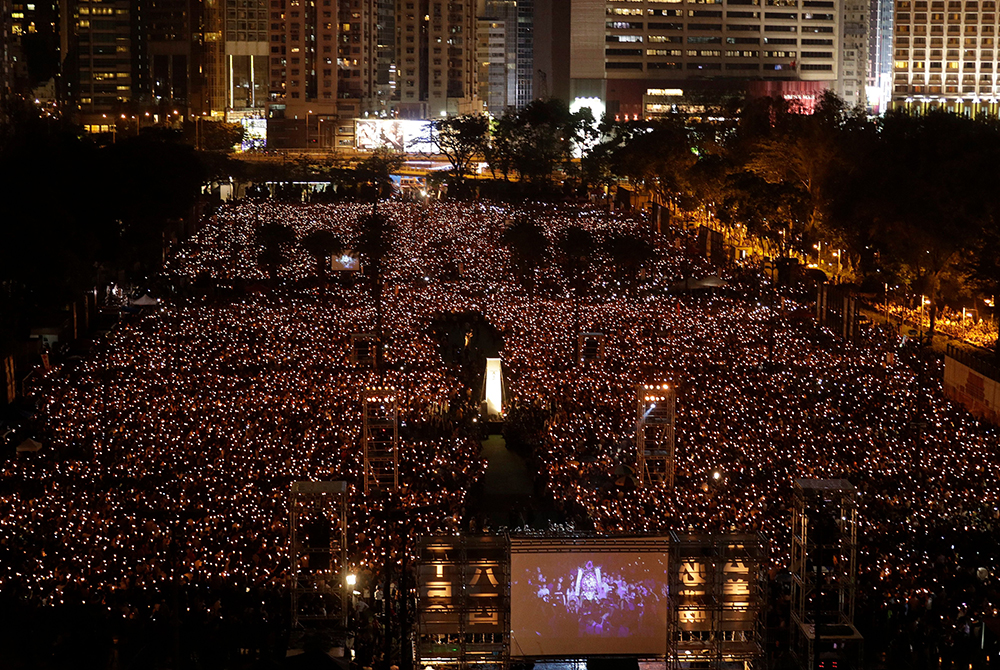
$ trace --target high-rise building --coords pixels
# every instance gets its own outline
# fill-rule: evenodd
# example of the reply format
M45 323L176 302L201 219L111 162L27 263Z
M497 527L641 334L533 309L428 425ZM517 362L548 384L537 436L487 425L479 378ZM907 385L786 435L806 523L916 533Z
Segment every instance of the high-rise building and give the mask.
M339 69L338 98L357 100L361 111L369 111L375 106L376 86L378 66L378 14L379 6L376 0L339 0L339 20L341 31L338 41L338 54L334 67Z
M271 64L268 0L225 0L224 65L226 88L225 107L230 113L265 109L268 98L268 75Z
M863 99L866 58L867 9L856 0L696 0L635 3L624 0L565 0L551 2L552 17L536 17L536 23L551 31L552 44L538 63L539 74L546 73L548 89L571 100L599 100L611 115L620 118L641 118L671 109L676 105L730 93L781 95L808 105L827 89L854 100ZM536 45L545 43L551 35L536 35Z
M514 63L510 62L508 68L507 33L505 22L499 19L482 18L477 21L477 73L478 95L487 112L495 116L501 115L506 108L514 103L516 92L516 74Z
M487 109L496 116L508 107L522 107L536 97L534 85L534 0L487 0L480 5L480 30L488 33L479 35L480 50L484 49L486 42L490 41L489 58L481 58L479 62L480 94ZM487 89L492 92L489 101L484 96ZM501 31L503 42L502 55L500 48ZM501 79L503 79L503 91L501 92Z
M307 144L319 144L321 119L336 118L338 82L338 32L339 8L334 0L271 0L270 15L270 70L268 120L304 122L284 125L289 131L297 134L303 128ZM344 35L351 35L351 29L344 29Z
M877 113L884 112L890 97L893 59L893 36L892 32L894 5L893 0L871 0L869 19L869 56L866 95L866 101L870 109Z
M487 0L481 3L479 31L478 36L481 54L479 61L479 76L480 97L486 109L494 115L500 115L508 106L517 106L517 14L518 0Z
M186 117L195 102L194 89L200 83L196 60L199 56L192 39L195 26L200 19L200 4L186 0L147 0L145 13L146 27L145 36L150 69L148 73L150 102L175 109L183 109Z
M380 116L389 116L391 101L396 99L397 85L396 22L396 0L374 0L377 10L376 39L376 61L374 105L371 111Z
M50 88L55 89L55 80L59 74L59 9L57 0L38 0L31 2L24 0L0 0L0 95L11 93L26 95L31 94L32 90L51 82Z
M840 17L840 65L837 72L837 80L833 90L850 106L864 106L866 102L866 88L868 63L869 6L870 0L841 0Z
M479 111L478 93L476 89L476 11L475 0L398 0L396 17L397 39L398 114L404 118L434 118L449 114L463 114Z
M959 113L996 115L1000 112L996 76L1000 62L996 48L997 20L995 0L929 0L897 0L895 4L894 29L894 55L891 106L919 111L940 108Z
M134 103L141 100L148 89L149 66L144 38L145 20L140 3L135 0L63 0L65 33L62 37L66 90L70 111L78 112L80 121L88 130L107 131L114 127L116 118L123 114L132 116L137 110Z
M516 95L514 103L519 109L535 99L534 84L534 0L516 0L516 56L515 61L516 83Z

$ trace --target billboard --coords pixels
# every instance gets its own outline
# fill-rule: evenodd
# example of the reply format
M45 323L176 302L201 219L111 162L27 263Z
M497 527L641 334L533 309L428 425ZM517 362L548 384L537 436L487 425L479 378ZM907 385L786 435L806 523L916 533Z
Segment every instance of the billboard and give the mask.
M240 151L260 150L266 148L267 122L263 109L250 109L246 110L231 110L226 113L226 123L238 123L243 126L245 133L240 147Z
M386 147L396 151L407 153L422 153L433 154L437 153L437 146L432 142L433 125L431 121L387 119L357 119L355 125L356 149L371 151L381 147Z
M599 540L566 542L553 547L531 542L511 541L511 656L540 657L573 657L602 654L661 656L666 653L666 631L669 594L668 539L647 538L639 542L615 544Z

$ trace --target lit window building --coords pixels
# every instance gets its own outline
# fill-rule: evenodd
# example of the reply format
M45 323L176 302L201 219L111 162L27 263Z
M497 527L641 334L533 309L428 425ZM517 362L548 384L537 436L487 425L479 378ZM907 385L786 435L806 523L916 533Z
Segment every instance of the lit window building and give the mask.
M401 118L436 118L445 114L463 114L480 111L476 79L476 6L474 0L399 0L396 13L397 41L398 112Z
M960 113L997 115L999 111L997 101L996 76L998 62L996 48L997 18L995 1L923 0L897 0L894 22L894 50L892 96L892 107L920 111L941 108Z
M810 105L824 90L830 89L852 104L863 104L867 61L868 2L855 0L672 0L570 0L569 21L557 16L549 20L554 41L566 39L566 47L552 46L549 63L539 63L540 70L553 72L553 89L569 99L601 99L610 115L620 118L641 118L661 113L699 96L744 91L762 95L781 95ZM568 67L560 67L560 53L568 55ZM561 27L568 26L567 36Z

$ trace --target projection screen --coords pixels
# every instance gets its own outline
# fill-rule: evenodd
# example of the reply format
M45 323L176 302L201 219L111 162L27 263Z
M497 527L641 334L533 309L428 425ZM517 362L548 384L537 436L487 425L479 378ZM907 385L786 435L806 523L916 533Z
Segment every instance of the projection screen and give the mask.
M631 547L596 541L582 544L577 540L561 546L557 543L511 543L511 655L525 657L607 655L656 656L665 654L668 589L667 539L647 538Z

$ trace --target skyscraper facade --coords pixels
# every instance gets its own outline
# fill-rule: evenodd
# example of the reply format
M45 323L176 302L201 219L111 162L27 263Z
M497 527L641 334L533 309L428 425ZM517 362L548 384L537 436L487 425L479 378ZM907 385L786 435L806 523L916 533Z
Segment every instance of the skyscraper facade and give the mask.
M783 96L810 105L825 90L831 90L853 102L863 99L867 46L867 7L851 0L671 0L568 0L565 7L555 1L554 11L568 13L569 19L544 22L552 27L554 41L566 40L569 66L561 69L555 58L541 66L553 72L551 87L570 99L599 100L613 117L644 118L715 95L747 92ZM558 54L561 48L555 44L550 51Z
M396 17L397 39L398 114L404 118L437 118L443 115L472 113L480 110L476 80L476 0L398 0Z
M508 59L507 38L507 23L499 18L482 18L478 20L477 31L478 96L486 111L495 116L499 116L513 102L516 91L516 79L513 61Z
M998 115L997 73L999 64L996 41L998 28L995 0L897 0L895 4L894 29L894 56L891 107L919 111L940 108L957 113Z
M884 112L890 98L891 90L893 55L893 24L894 4L893 0L871 0L869 20L869 55L866 98L869 108L876 113Z
M523 107L536 97L534 91L534 0L516 0L516 53L515 62L516 84L516 92L514 103L518 108Z
M63 38L65 79L69 111L78 113L80 122L89 130L111 131L120 115L134 116L139 102L148 97L149 67L145 40L139 38L147 28L141 6L136 0L64 0L61 9L65 14L66 34Z

